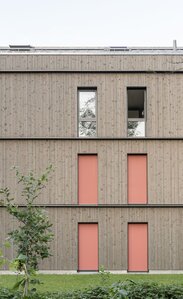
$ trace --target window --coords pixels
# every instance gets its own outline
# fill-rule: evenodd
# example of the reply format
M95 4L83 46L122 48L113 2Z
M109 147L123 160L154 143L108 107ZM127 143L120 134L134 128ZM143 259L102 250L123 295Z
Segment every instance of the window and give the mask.
M131 204L147 204L147 155L145 154L139 154L133 155L135 154L129 154L128 157L128 203Z
M79 137L96 137L96 104L97 92L96 88L90 88L86 89L80 88L78 90L78 133Z
M85 154L83 155L78 155L78 203L81 204L97 204L98 202L98 162L97 155L95 154L91 154L87 155Z
M146 118L145 111L145 104L146 92L146 88L138 87L129 87L131 88L127 88L128 106L128 137L141 137L145 136L145 116Z

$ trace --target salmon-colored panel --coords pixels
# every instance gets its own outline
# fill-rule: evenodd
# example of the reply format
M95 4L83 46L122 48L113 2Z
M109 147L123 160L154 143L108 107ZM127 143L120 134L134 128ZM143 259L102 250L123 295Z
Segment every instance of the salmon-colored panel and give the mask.
M89 270L93 270L98 271L98 224L79 224L79 271L85 270L85 271Z
M97 204L98 200L98 174L97 176L98 170L97 155L79 155L79 187L78 193L79 199L79 204Z
M147 203L147 155L128 155L128 203L131 204L143 204Z
M128 227L128 271L148 271L148 225L146 224L129 224Z

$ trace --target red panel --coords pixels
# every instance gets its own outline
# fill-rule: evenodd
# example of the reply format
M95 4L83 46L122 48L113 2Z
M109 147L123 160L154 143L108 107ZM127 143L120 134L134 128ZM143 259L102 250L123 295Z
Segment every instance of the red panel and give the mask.
M128 203L131 204L146 204L147 202L147 156L145 155L128 155Z
M148 271L148 225L146 224L129 224L128 227L128 271Z
M80 271L85 270L85 271L89 270L93 270L98 271L98 224L79 224L79 265L78 270Z
M79 162L78 160L79 166L79 188L78 192L79 198L79 204L97 204L98 202L98 174L97 176L98 170L97 155L79 155Z

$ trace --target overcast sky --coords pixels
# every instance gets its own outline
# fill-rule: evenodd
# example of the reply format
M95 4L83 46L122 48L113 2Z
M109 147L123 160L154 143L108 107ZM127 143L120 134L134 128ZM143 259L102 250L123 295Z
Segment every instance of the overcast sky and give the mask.
M183 46L183 0L0 0L0 46L7 46L11 44L29 44L33 46L172 46L173 39L177 40L178 46Z

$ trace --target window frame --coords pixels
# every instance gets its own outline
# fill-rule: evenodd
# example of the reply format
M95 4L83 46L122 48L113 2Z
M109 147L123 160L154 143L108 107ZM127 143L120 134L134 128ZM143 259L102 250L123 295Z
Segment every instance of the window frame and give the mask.
M78 87L77 88L77 137L82 138L96 138L98 135L97 119L98 113L98 108L97 110L98 104L97 106L98 98L98 93L97 88L96 86L88 87L89 86L85 87L80 86ZM95 100L95 118L91 119L87 118L83 119L84 118L80 118L80 97L79 95L81 91L90 92L95 92L96 95ZM96 135L94 136L80 136L79 124L81 121L88 122L92 122L96 123Z
M147 137L147 125L146 127L147 121L147 87L145 86L127 86L126 89L127 106L127 131L126 136L129 138L142 138ZM128 90L144 90L144 118L128 118ZM129 136L128 133L128 123L129 121L133 121L144 122L145 127L144 132L144 136Z

